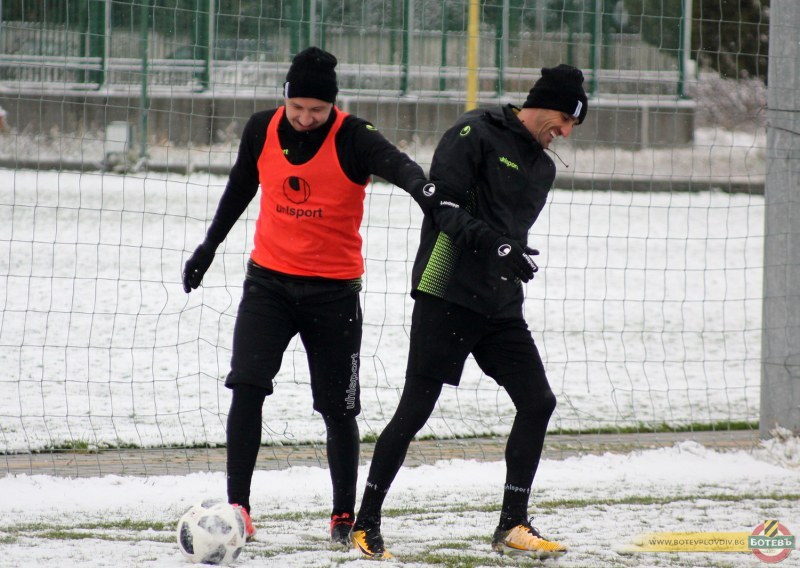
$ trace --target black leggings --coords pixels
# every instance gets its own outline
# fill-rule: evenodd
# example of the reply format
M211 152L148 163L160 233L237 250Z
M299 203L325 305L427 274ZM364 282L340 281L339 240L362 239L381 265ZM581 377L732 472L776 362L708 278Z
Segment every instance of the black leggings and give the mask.
M507 441L505 456L507 471L500 525L516 525L526 518L530 490L540 459L548 423L556 404L555 396L547 385L533 381L528 377L511 375L497 381L506 389L517 410L513 425ZM431 415L442 389L441 383L422 378L410 377L406 381L400 401L393 417L379 437L375 449L358 518L359 523L380 522L380 513L384 498L402 465L411 441Z
M246 384L236 384L233 388L233 395L227 423L227 484L228 502L242 504L249 512L251 482L260 446L262 422L262 406L268 391L262 388ZM355 417L333 416L323 415L327 432L327 454L333 489L333 514L354 513L357 472L359 457L359 432Z

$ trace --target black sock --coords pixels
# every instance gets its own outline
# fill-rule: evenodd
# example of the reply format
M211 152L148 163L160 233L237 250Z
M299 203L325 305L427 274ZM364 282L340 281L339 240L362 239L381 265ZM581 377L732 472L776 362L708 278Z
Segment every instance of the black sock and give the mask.
M358 530L363 530L370 527L380 526L381 522L381 512L383 504L389 488L381 489L368 480L365 488L363 497L354 528Z
M501 512L498 528L502 530L509 530L519 525L527 522L526 514L518 515L520 514L512 513Z

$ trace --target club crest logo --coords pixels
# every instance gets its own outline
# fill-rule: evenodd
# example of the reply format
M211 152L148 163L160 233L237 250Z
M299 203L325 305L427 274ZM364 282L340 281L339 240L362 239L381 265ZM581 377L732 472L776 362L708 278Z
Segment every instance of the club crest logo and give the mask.
M787 558L791 552L795 547L795 538L787 528L777 520L767 520L755 527L752 533L748 538L748 547L758 559L765 563L777 563Z

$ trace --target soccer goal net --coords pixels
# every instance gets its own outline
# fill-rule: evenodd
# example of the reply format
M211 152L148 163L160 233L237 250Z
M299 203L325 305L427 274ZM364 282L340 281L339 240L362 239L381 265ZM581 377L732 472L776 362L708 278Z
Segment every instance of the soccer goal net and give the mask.
M756 7L720 11L719 2L563 1L430 2L419 0L272 1L102 0L83 2L1 2L0 61L0 454L67 449L214 447L224 444L230 393L223 385L231 357L232 332L258 210L258 197L231 231L199 289L187 296L181 286L182 265L206 232L234 161L242 128L250 114L282 104L282 85L293 53L314 44L338 56L339 108L368 120L427 170L438 138L464 110L471 87L480 107L522 103L542 67L568 62L584 70L590 110L586 122L553 146L558 175L544 210L528 238L541 252L539 274L525 286L525 314L559 403L550 425L551 433L644 432L664 430L758 428L764 228L765 131L768 13ZM368 187L362 231L364 259L361 436L377 436L391 416L403 387L412 305L409 282L423 216L404 191L375 178ZM459 389L446 388L423 434L434 439L507 435L515 412L509 397L469 359ZM296 338L287 351L264 410L264 444L320 443L325 437L323 422L312 412L308 366L302 344ZM477 29L469 26L472 5L479 9Z

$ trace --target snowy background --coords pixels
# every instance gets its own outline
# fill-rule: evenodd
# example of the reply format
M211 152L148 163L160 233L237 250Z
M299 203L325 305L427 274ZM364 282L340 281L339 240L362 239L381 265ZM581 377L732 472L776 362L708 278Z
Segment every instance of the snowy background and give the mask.
M230 338L256 211L253 206L224 243L202 287L187 297L179 284L182 264L203 236L226 180L219 176L11 170L0 170L0 285L3 304L0 341L0 453L55 448L217 444L223 441L229 393L222 385L230 355ZM526 287L526 315L560 402L550 431L632 426L672 426L758 420L764 196L747 194L569 191L569 175L695 179L710 187L734 179L764 184L764 135L701 128L692 147L627 150L557 145L562 180L529 238L543 270ZM769 517L800 531L800 441L784 434L749 451L717 452L690 441L657 450L542 461L529 509L542 533L571 547L558 566L616 566L749 567L763 564L751 553L685 553L617 554L615 548L648 531L748 532ZM70 478L23 474L0 477L0 567L83 566L186 567L173 538L178 517L196 500L225 495L222 473L198 473L185 476ZM398 566L446 565L464 567L540 565L501 558L490 552L489 541L498 517L504 469L500 462L441 461L402 470L386 502L383 531ZM378 434L391 415L402 387L412 303L407 293L420 220L415 204L399 189L376 183L369 190L363 231L365 259L362 434ZM287 567L364 565L356 553L327 550L330 481L323 467L294 467L255 473L252 500L259 536L244 549L239 565ZM513 415L509 399L470 362L459 389L446 389L424 434L447 437L508 432ZM303 347L296 342L286 354L274 395L265 404L265 443L320 442L325 429L312 412ZM52 135L38 138L15 133L0 137L0 159L39 158L100 162L104 152L99 138ZM154 162L229 166L235 147L150 149ZM404 147L426 167L432 148ZM368 466L360 469L359 496ZM781 565L796 565L797 551Z
M230 393L221 385L228 370L232 330L257 209L257 198L229 235L200 289L187 296L180 285L181 266L203 236L227 179L199 172L188 176L173 174L0 170L0 250L3 310L0 326L0 386L0 452L53 448L222 444ZM526 288L526 315L559 401L550 431L583 431L597 428L683 426L758 420L764 198L753 194L589 191L554 190L528 241L541 251L539 274ZM403 384L412 301L407 294L421 217L414 203L400 189L376 182L370 186L362 229L365 259L362 434L378 434L392 414ZM764 135L704 129L696 133L694 146L630 151L557 145L556 152L572 169L559 165L561 175L670 176L724 181L726 175L764 182ZM513 414L509 398L470 361L459 389L445 389L438 408L422 435L445 437L508 433ZM297 340L286 354L274 395L265 404L264 441L271 444L324 440L323 423L312 413L305 355ZM40 137L0 136L0 155L53 151L52 157L103 155L97 141L62 138L59 147ZM231 160L231 148L195 149L209 160ZM153 148L154 159L180 159L182 149ZM426 166L431 149L408 147L409 154Z

